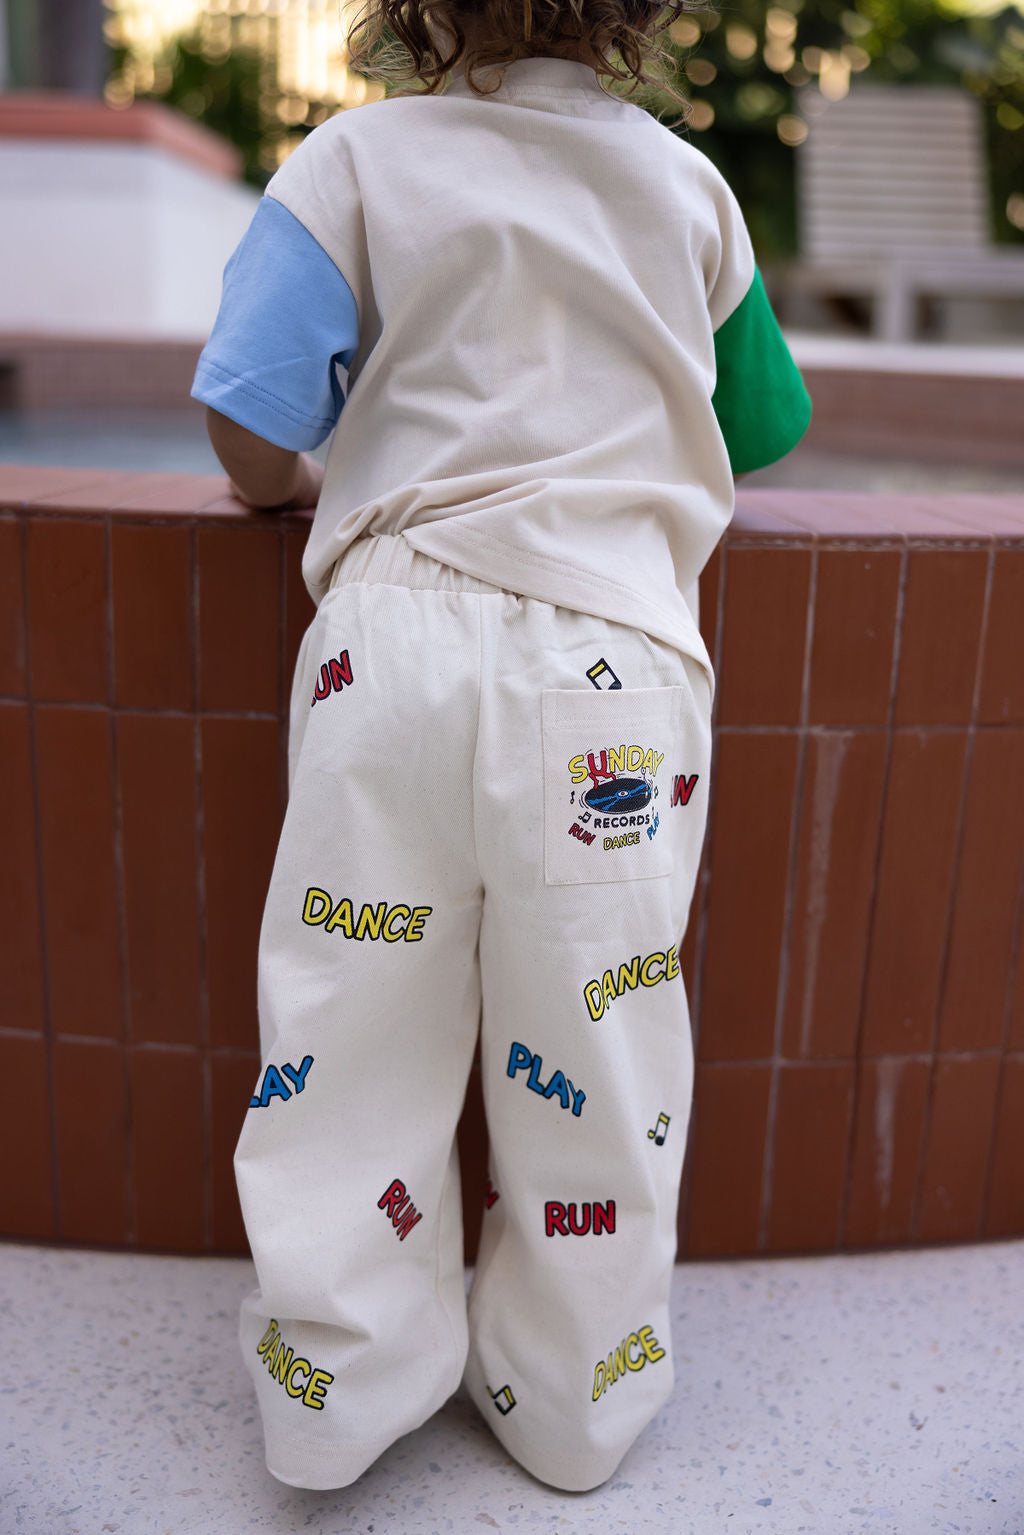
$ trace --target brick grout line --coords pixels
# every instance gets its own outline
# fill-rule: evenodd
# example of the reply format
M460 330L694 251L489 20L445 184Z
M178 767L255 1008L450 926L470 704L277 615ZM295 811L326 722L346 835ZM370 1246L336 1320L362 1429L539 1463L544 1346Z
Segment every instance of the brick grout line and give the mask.
M917 1166L911 1195L907 1235L907 1241L916 1242L924 1184L927 1152L930 1138L934 1061L933 1050L925 1058L926 1066L930 1067L917 1148ZM902 577L900 587L899 610L899 635L901 641L906 580ZM888 760L886 770L886 799L888 791Z
M942 1025L960 872L981 687L985 637L987 633L990 599L994 570L994 549L990 548L987 560L981 622L977 641L975 675L968 721L962 769L960 798L954 835L953 859L947 901L946 920L943 933L939 980L931 1041L932 1064L929 1072L925 1111L930 1115L938 1077ZM980 1237L982 1221L982 1204L979 1200L976 1230L976 1238ZM994 1140L994 1123L987 1153L990 1159Z
M841 723L809 724L804 732L800 726L786 723L747 725L726 725L719 727L718 734L744 736L763 734L775 736L805 734L814 737L878 734L883 733L896 737L903 735L919 736L933 734L949 734L962 733L965 727L963 721L893 724L890 730L884 723L850 724ZM994 722L977 721L978 733L1018 730L1024 725L1024 717Z
M1006 1086L1007 1067L1012 1057L1010 1045L1013 1016L1013 1006L1021 947L1022 919L1024 915L1024 855L1022 853L1014 913L1009 936L1009 959L1004 1000L1004 1010L991 1133L981 1191L978 1237L983 1239L988 1223L994 1178L997 1139ZM993 549L986 586L975 693L972 703L972 718L979 708L985 661L987 657L991 589L994 584L995 551Z
M942 1009L949 964L949 948L962 846L963 828L966 817L967 792L977 725L985 639L987 635L990 595L994 569L995 547L990 540L983 605L982 627L978 642L975 676L964 757L951 878L935 1017L932 1028L926 1091L919 1148L918 1169L913 1191L908 1237L917 1242L925 1189L926 1161L931 1138L935 1096L939 1073L939 1051ZM989 1149L990 1158L995 1134L994 1124ZM964 726L960 724L948 728L963 731ZM982 1201L978 1223L980 1230Z
M886 730L884 723L809 723L806 728L786 722L747 725L731 724L719 725L715 722L712 729L716 736L729 736L806 734L810 737L836 735L876 734ZM127 716L192 719L198 711L204 719L223 720L247 720L280 722L281 716L276 710L248 710L175 708L170 706L125 704L116 706L115 713ZM921 723L893 724L890 734L897 736L905 734L919 736L923 733L953 733L963 731L963 722L934 721ZM97 700L53 699L39 696L34 702L55 710L108 711L108 704ZM996 721L977 720L976 732L981 733L1019 730L1024 724L1024 715ZM25 704L25 695L0 693L0 704ZM717 718L717 690L713 718Z
M212 1068L210 1050L210 1025L206 874L205 865L206 837L202 737L202 726L205 716L201 708L200 635L199 527L191 527L189 539L191 596L190 609L190 636L192 652L192 694L195 706L192 717L193 737L193 782L195 801L196 909L198 929L200 993L199 998L199 1036L201 1147L202 1250L207 1253L213 1245L212 1139Z
M687 1130L679 1205L677 1209L677 1229L681 1223L680 1249L685 1247L689 1239L689 1220L696 1118L696 1094L702 1021L704 976L709 909L717 759L717 722L720 706L720 685L726 586L726 542L723 536L718 545L719 558L715 602L716 608L714 654L711 658L715 681L711 723L711 745L708 774L708 805L701 861L703 868L693 900L698 906L694 950L694 972L689 1004L693 1058L693 1095ZM680 1223L680 1210L684 1217Z
M1016 1049L995 1045L977 1049L952 1050L943 1053L946 1060L969 1061L991 1058L1024 1065L1024 1047ZM860 1057L851 1055L823 1056L802 1060L786 1057L780 1058L787 1070L793 1072L818 1070L822 1065L841 1066L855 1064ZM202 1045L177 1041L139 1040L132 1048L137 1053L147 1052L182 1055L202 1053ZM766 1056L711 1060L705 1063L717 1070L737 1071L772 1066L775 1057ZM870 1055L862 1058L878 1063L927 1064L932 1058L930 1052L913 1051ZM117 1048L117 1038L59 1031L54 1034L55 1041L100 1047ZM258 1060L261 1052L255 1047L227 1045L212 1047L208 1053L212 1058ZM40 1030L0 1024L0 1038L37 1039L40 1035Z
M979 533L973 536L947 537L940 534L874 536L815 534L809 532L794 536L750 534L733 535L729 541L733 547L766 549L838 551L864 553L934 551L956 552L986 550L993 546L1018 550L1024 547L1024 536L993 533Z
M855 1104L848 1131L847 1169L852 1170L856 1146L857 1120L862 1096L864 1064L868 1061L894 1058L886 1055L871 1056L862 1049L865 1032L868 988L880 879L880 864L885 840L894 738L896 734L894 720L900 672L906 592L909 570L909 549L905 547L901 554L897 587L888 701L884 726L885 746L882 770L882 781L865 936L864 952L854 1049L857 1079ZM848 1176L843 1191L840 1213L840 1240L844 1242L849 1220L850 1180ZM920 1168L921 1150L919 1146L918 1164Z
M202 1053L202 1045L176 1041L141 1040L131 1046L133 1054L150 1052L182 1055ZM54 1031L53 1038L56 1043L68 1043L110 1048L118 1048L119 1042L115 1036L98 1036L65 1031ZM259 1050L238 1046L217 1046L208 1053L213 1057L229 1059L247 1059L259 1057ZM41 1030L8 1025L0 1025L0 1038L25 1039L36 1039L40 1037Z
M105 622L108 732L111 756L111 791L113 826L113 854L121 1010L120 1040L121 1068L124 1093L123 1190L126 1243L137 1246L137 1172L135 1150L136 1120L132 1078L130 996L128 961L122 791L119 740L116 715L116 670L114 618L112 525L108 517L104 522L105 599Z
M711 754L709 760L708 805L702 856L704 866L700 884L691 1005L691 1015L696 1021L693 1037L695 1063L700 1040L706 949L706 936L709 919L710 884L717 776L717 740L719 733L720 687L727 574L725 538L719 542L719 564L716 597L715 641L712 662L715 684L711 723Z
M803 803L806 768L810 684L818 574L818 551L812 547L806 603L799 720L797 727L797 758L791 804L789 843L776 993L771 1064L762 1174L757 1245L758 1254L766 1250L773 1199L778 1102L782 1064L783 1019L789 976L789 957L803 815Z
M46 912L45 866L44 862L37 720L32 680L31 599L29 572L29 514L28 509L17 517L19 528L19 549L23 595L23 639L25 659L26 693L24 701L27 707L37 882L37 895L43 1010L43 1032L47 1079L51 1173L52 1227L55 1239L60 1240L62 1235L56 1096L56 1037L54 1027L48 926Z
M278 583L278 691L277 717L279 722L279 784L280 804L283 812L287 800L288 734L288 723L290 692L289 681L286 676L287 569L287 548L286 529L278 528L278 556L279 560Z
M80 711L109 712L127 716L190 719L199 713L205 718L231 720L256 720L275 721L279 718L275 711L182 708L140 705L116 705L111 711L110 704L96 700L52 699L37 697L35 701L53 709L72 709ZM0 703L24 703L24 697L10 694L0 694Z
M1013 1051L1010 1047L1014 992L1021 948L1021 932L1024 922L1024 858L1022 854L1018 889L1010 938L1011 948L1004 1007L1002 1038L997 1054L999 1059L991 1135L980 1201L981 1211L978 1233L979 1240L992 1240L985 1233L988 1221L994 1175L996 1143L1005 1090L1007 1068L1011 1063L1024 1065L1024 1051ZM946 1059L952 1060L958 1058L951 1052L947 1052Z
M835 1066L854 1065L861 1060L877 1063L927 1064L932 1058L929 1051L909 1051L874 1054L823 1055L802 1060L784 1056L779 1059L788 1072L813 1071L824 1065ZM744 1070L753 1067L771 1067L775 1059L772 1055L712 1060L704 1063L716 1069ZM1003 1053L1000 1046L989 1046L978 1049L967 1049L945 1052L946 1059L968 1061L983 1058L1001 1059ZM1008 1059L1024 1063L1024 1046L1017 1050L1011 1049L1005 1052Z

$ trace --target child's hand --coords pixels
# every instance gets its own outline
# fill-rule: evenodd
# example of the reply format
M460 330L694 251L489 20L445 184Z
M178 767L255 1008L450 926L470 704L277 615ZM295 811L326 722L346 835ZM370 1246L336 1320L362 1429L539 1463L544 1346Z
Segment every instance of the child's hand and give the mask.
M324 466L317 460L306 454L301 454L297 464L297 478L296 489L292 496L281 506L281 510L302 510L315 508L321 492L324 478Z
M324 467L309 455L279 446L261 437L212 407L206 406L207 430L216 455L228 475L231 492L248 506L260 510L296 510L314 508L319 498L324 478Z
M300 454L295 462L293 485L294 489L286 499L271 504L261 499L257 501L239 487L234 480L230 480L232 493L255 510L281 511L310 509L316 506L321 492L324 476L324 466L307 454Z

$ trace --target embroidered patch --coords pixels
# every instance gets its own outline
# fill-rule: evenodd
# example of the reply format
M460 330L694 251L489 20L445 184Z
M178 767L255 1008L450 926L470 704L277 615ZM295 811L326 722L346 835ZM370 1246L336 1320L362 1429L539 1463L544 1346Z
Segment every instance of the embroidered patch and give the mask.
M259 1092L250 1099L250 1107L266 1107L272 1097L278 1097L286 1101L303 1091L309 1070L314 1061L313 1055L305 1055L298 1068L287 1062L283 1064L280 1070L273 1064L267 1065ZM291 1084L291 1088L285 1083L285 1077Z
M611 1199L602 1204L597 1202L581 1202L578 1217L576 1203L565 1204L555 1201L547 1201L545 1205L545 1235L551 1238L554 1234L583 1236L592 1233L599 1236L604 1231L615 1233L615 1200Z
M660 791L654 780L665 753L648 746L622 744L576 754L567 763L570 785L570 805L576 805L575 820L568 826L568 834L588 846L596 845L604 854L639 844L643 829L652 837L657 828L657 815L649 808Z
M638 1372L649 1362L653 1364L664 1357L666 1352L653 1335L653 1328L646 1324L630 1334L607 1356L607 1360L598 1362L595 1371L592 1400L596 1402L607 1388L628 1372ZM632 1351L634 1345L638 1352L634 1355Z
M513 1409L517 1403L510 1386L506 1384L497 1391L491 1391L490 1387L486 1388L499 1412L505 1415Z
M344 649L337 658L331 658L321 665L310 708L314 707L317 702L325 700L333 692L341 692L346 685L351 686L354 680L348 650Z
M671 1118L663 1113L659 1113L655 1126L647 1131L647 1138L653 1140L656 1146L660 1146L664 1143Z
M587 671L586 675L594 687L600 690L617 690L622 688L622 683L603 657L591 667Z
M544 790L544 875L546 884L616 883L671 874L681 838L664 823L668 789L668 762L685 760L700 726L686 686L643 689L544 690L541 701Z
M412 1203L405 1186L400 1180L394 1179L378 1202L378 1208L382 1209L390 1218L399 1236L399 1240L404 1241L410 1230L421 1220L422 1216Z

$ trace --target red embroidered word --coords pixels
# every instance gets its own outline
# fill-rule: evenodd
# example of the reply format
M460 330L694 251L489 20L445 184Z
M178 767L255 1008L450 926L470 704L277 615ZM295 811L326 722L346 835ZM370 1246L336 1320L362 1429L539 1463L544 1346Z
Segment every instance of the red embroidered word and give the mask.
M595 761L595 755L592 751L587 754L586 761L588 773L596 787L602 779L613 779L616 774L608 769L608 752L605 748L600 755L600 766L598 767Z
M386 1213L392 1218L392 1223L398 1232L400 1240L404 1241L407 1234L422 1217L411 1203L404 1184L396 1178L378 1202L378 1207L384 1210L387 1205Z
M581 1216L577 1219L575 1203L567 1205L549 1200L545 1206L545 1233L549 1238L556 1233L561 1234L585 1235L593 1229L593 1234L598 1235L605 1231L615 1233L615 1200L609 1200L604 1204L583 1202L580 1206Z
M671 806L679 804L686 805L700 775L694 774L688 779L683 775L674 775Z
M595 839L595 834L582 829L579 823L574 822L568 829L568 834L575 837L588 845L592 843Z
M321 666L311 705L328 697L332 691L341 691L346 683L352 685L353 679L348 650L343 650L337 660L332 659Z

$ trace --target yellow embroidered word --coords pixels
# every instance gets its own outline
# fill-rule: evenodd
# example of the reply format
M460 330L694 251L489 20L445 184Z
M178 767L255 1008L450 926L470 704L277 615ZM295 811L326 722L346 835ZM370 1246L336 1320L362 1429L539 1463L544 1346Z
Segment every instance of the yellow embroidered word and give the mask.
M608 850L639 843L640 839L639 831L615 836L605 836L603 840L604 849Z
M663 980L670 981L680 974L677 951L673 946L668 952L656 951L643 959L638 954L628 963L620 964L617 976L612 970L607 970L601 980L593 979L584 986L584 994L590 1015L595 1021L600 1019L608 1005L627 990L635 990L638 984L650 988ZM664 969L656 969L664 963Z
M600 1361L596 1364L592 1399L595 1403L607 1388L628 1371L636 1372L642 1369L648 1361L654 1363L665 1356L665 1351L653 1337L651 1325L647 1325L632 1333L608 1355L607 1361ZM635 1346L640 1351L634 1359L631 1349Z
M374 907L364 904L355 919L351 899L343 898L334 906L331 896L324 890L311 887L307 890L302 915L303 921L309 925L323 925L325 933L340 928L345 937L362 941L368 936L372 941L382 938L387 942L406 941L419 941L423 938L422 927L432 908L428 906L411 908L400 903L388 909L388 903L380 902Z
M295 1399L301 1398L304 1405L316 1410L324 1409L323 1395L335 1377L322 1369L314 1369L310 1361L302 1357L294 1358L292 1348L285 1350L276 1319L271 1319L267 1330L257 1347L257 1352L264 1360L272 1378L283 1384L288 1394ZM296 1379L302 1372L308 1377L304 1383Z
M651 748L645 749L637 745L628 746L624 744L617 748L609 747L601 752L599 766L593 752L572 757L567 764L572 783L579 783L590 777L596 782L618 773L636 772L642 769L654 776L664 756Z

